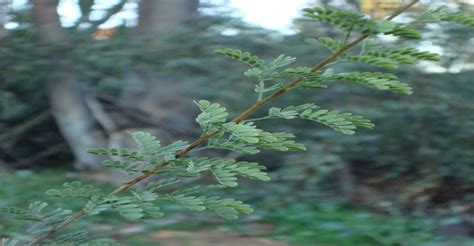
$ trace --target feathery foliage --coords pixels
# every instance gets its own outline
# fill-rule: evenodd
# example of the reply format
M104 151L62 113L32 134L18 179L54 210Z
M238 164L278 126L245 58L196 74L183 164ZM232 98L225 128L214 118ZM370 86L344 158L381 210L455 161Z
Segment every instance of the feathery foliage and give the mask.
M236 199L205 195L211 190L238 186L240 177L263 181L270 180L265 167L254 162L240 161L228 158L184 157L190 150L199 151L196 147L208 143L200 149L220 149L247 154L256 154L262 149L281 151L304 151L306 147L294 141L295 136L288 132L268 132L258 128L258 120L285 119L301 119L316 122L343 134L354 134L358 128L373 128L374 124L364 117L333 110L324 109L310 102L295 106L291 105L280 108L272 107L266 116L254 119L248 119L251 114L280 96L295 89L325 88L337 82L349 82L363 84L381 90L388 90L404 94L412 94L411 86L399 81L396 75L389 73L358 71L339 73L328 67L337 62L361 62L387 69L395 69L401 64L413 65L422 60L438 61L440 56L404 45L395 45L381 49L363 49L357 55L350 49L370 37L375 38L379 35L393 35L403 39L418 39L421 35L414 25L397 23L391 20L418 1L414 1L387 19L375 20L355 11L332 8L309 8L304 10L305 15L311 19L336 26L346 34L343 41L325 37L319 39L333 54L314 67L288 67L295 62L295 58L284 55L268 60L264 60L255 55L235 49L219 49L214 53L242 62L248 66L245 76L258 79L255 88L257 102L232 120L227 119L227 110L219 104L205 100L195 101L201 112L195 119L202 129L202 136L190 144L180 140L164 147L151 133L135 132L130 134L137 144L137 149L98 148L88 149L89 153L113 158L103 162L105 166L122 170L129 175L127 182L109 194L104 194L90 185L84 185L80 182L65 183L62 188L48 190L46 194L62 199L78 198L85 200L83 209L75 214L66 209L45 210L47 204L43 202L33 202L28 209L14 208L0 208L0 213L8 213L19 219L30 221L31 226L28 232L32 234L31 244L75 244L99 242L108 243L99 239L91 239L85 231L68 232L66 226L85 215L91 216L106 211L114 211L128 220L136 220L148 217L157 218L165 215L160 206L160 200L166 200L179 204L192 211L210 211L226 219L234 219L252 212L250 206ZM473 26L473 17L469 15L450 13L440 10L429 10L420 17L434 22L444 21ZM181 180L198 177L203 173L214 176L215 184L203 186L199 185L184 187L179 184ZM155 175L159 178L143 187L130 190L133 185ZM2 239L2 245L15 245L20 243L14 239ZM166 191L164 187L172 187L173 191ZM288 83L282 79L294 79ZM362 36L354 37L354 32Z

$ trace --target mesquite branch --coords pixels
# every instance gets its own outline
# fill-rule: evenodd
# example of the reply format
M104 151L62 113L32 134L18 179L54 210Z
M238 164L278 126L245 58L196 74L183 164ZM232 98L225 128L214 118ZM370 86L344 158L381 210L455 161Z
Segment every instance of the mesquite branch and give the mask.
M231 122L240 123L252 114L265 105L293 89L303 80L303 76L292 81L271 95L259 100L240 114L234 118ZM311 74L319 71L352 48L360 43L371 35L363 35L342 47L334 53L326 58L316 65L311 68ZM107 197L111 197L129 188L155 174L159 172L163 167L167 166L170 162L162 162L156 166L153 170L142 175L120 186L109 194ZM66 226L75 221L86 214L85 210L81 210L71 216L62 223L52 230L40 236L30 243L30 245L38 244L46 239L55 235ZM193 149L205 142L215 135L219 133L219 131L218 131L205 135L203 135L190 144L188 147L178 152L175 156L176 158L180 158L184 156ZM413 0L413 1L397 10L397 11L387 18L387 20L391 20L407 10L419 2L419 0Z

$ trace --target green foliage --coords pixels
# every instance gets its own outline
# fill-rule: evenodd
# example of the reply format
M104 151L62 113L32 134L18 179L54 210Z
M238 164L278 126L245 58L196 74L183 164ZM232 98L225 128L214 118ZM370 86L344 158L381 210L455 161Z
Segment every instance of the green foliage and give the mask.
M196 121L205 131L208 131L217 125L223 124L226 120L228 113L227 113L225 108L221 106L217 103L212 103L212 105L209 101L205 100L200 100L199 102L195 102L198 106L202 112L202 113L197 116Z
M323 38L319 38L319 42L323 45L329 49L334 52L338 50L344 45L342 41L338 40L335 40L331 38L327 37L321 37ZM310 71L305 71L308 72Z
M442 15L440 19L444 21L450 22L466 26L470 27L474 27L474 15L462 14L455 13L457 14L449 13L451 14L446 14Z
M156 137L151 135L150 133L140 132L133 132L135 133L131 133L131 134L138 146L141 154L145 156L149 157L153 156L157 154L160 147L160 141L156 139Z
M179 180L178 179L174 177L169 177L171 178L164 178L157 181L153 181L148 183L146 186L145 190L147 190L153 192L154 192L161 188L174 184L179 182Z
M303 10L306 17L308 17L320 21L335 25L342 29L346 31L351 31L353 30L367 33L371 33L377 30L378 22L365 17L362 13L357 12L348 10L331 8L330 7L322 8L317 7L315 8L307 8Z
M381 90L390 90L395 92L409 95L412 94L412 89L409 84L400 82L397 76L393 74L376 72L349 72L347 73L340 73L325 77L325 80L330 81L336 81L351 82L363 84Z
M259 137L261 130L257 129L255 125L252 123L237 124L235 123L227 123L223 125L224 129L229 132L235 137L247 143L254 144L258 143L259 141Z
M353 31L362 33L362 38L375 37L379 34L392 35L408 39L420 38L420 33L414 26L401 24L388 20L373 20L358 12L332 8L311 8L303 10L308 18L337 26L345 32L344 38L340 40L325 37L318 40L335 54L315 67L302 67L286 68L295 62L295 57L280 55L273 59L264 60L250 53L234 49L218 49L215 53L244 63L250 67L243 75L259 80L254 89L257 94L257 102L233 121L228 121L226 108L217 103L212 103L206 100L195 102L201 112L195 119L202 129L201 137L190 145L183 141L177 141L167 146L162 146L157 138L149 133L135 132L130 134L137 144L137 149L97 148L88 150L89 153L104 156L110 156L113 160L105 160L104 165L122 170L129 174L131 180L108 195L100 193L98 189L77 181L65 183L61 189L48 189L47 194L60 199L79 198L84 199L82 212L90 216L113 210L128 220L136 220L148 217L155 218L164 216L160 202L166 200L179 204L193 211L210 211L226 219L236 219L241 215L246 215L252 212L250 206L232 198L224 198L207 194L212 190L234 187L239 185L239 176L260 181L268 181L269 177L265 167L254 162L240 161L229 158L209 158L205 157L181 158L190 151L199 152L197 146L207 141L207 145L201 149L222 149L247 154L256 154L261 149L281 151L298 151L305 150L304 145L294 142L295 135L290 132L268 132L254 122L278 118L289 119L302 119L322 124L337 132L350 135L359 127L372 129L374 125L371 121L363 117L335 110L323 109L310 102L295 106L291 104L278 108L270 108L268 115L254 119L246 119L249 115L278 97L297 88L326 88L334 82L348 82L364 84L382 90L388 90L405 94L411 94L411 88L406 83L401 83L395 75L388 73L357 71L336 73L329 67L338 62L362 62L388 69L398 68L400 64L416 64L419 60L438 61L440 56L403 45L396 45L382 49L373 49L364 47L357 56L348 52L352 41L355 46L359 40L352 37ZM40 235L48 235L48 244L62 243L79 244L90 240L84 231L69 232L49 237L48 233L56 231L58 225L69 219L74 220L80 217L70 217L72 211L60 208L45 212L46 202L35 202L27 209L12 207L0 208L0 212L12 214L19 219L31 220L33 224L29 231L36 237ZM193 181L203 173L210 175L215 179L215 183L206 186L194 185L183 187L179 185L181 180ZM472 24L471 17L459 15L453 17L444 13L439 19L468 25ZM150 176L156 176L158 180L149 183L144 187L122 192ZM83 13L89 13L91 5L86 3L80 7ZM373 234L384 240L387 231ZM17 241L5 240L5 244L15 244ZM267 92L277 91L268 97L264 97ZM320 219L311 217L311 222ZM292 81L281 81L289 77ZM173 191L162 189L171 187Z
M319 21L328 23L336 26L347 32L356 31L369 35L380 34L389 34L408 39L419 39L421 36L420 31L411 26L399 24L385 20L375 20L368 18L361 13L349 10L328 7L322 8L317 7L315 8L307 8L303 10L305 12L305 16ZM332 50L336 48L338 44L324 37L320 42Z
M127 162L116 160L104 160L103 163L104 166L112 168L120 169L127 172L128 174L132 174L140 171L139 167L140 165L141 164L133 163L132 164Z
M188 147L188 142L180 140L178 140L166 146L163 146L157 150L157 155L164 156L165 159L174 159L174 154Z
M408 25L406 25L396 24L394 28L391 30L385 33L386 34L391 34L397 36L402 37L406 39L420 39L421 37L421 32L416 28L412 26Z
M219 216L229 220L237 219L240 214L249 214L253 211L250 206L239 201L229 198L224 198L222 199L218 196L207 197L203 196L189 196L186 194L182 194L178 193L172 194L167 198L169 199L180 204L181 204L191 211L202 211L209 210L213 212Z
M68 183L64 183L63 185L63 189L61 190L55 189L51 189L47 191L46 192L47 195L59 197L64 198L90 198L94 196L100 195L100 190L91 185L84 185L79 181L73 181L75 182Z
M264 62L258 58L259 57L253 55L248 52L243 52L237 49L219 49L214 51L214 53L240 61L245 63L251 67L254 68L261 68L264 66Z
M253 212L249 205L245 204L240 201L237 201L231 198L227 198L223 199L217 196L213 196L206 199L204 203L208 209L212 211L218 215L226 219L232 220L237 219L239 214L243 214L247 215Z
M396 75L388 73L374 72L358 72L336 73L331 69L327 69L323 74L313 74L309 72L309 68L300 67L295 69L287 69L278 75L286 78L287 77L302 76L303 80L298 86L300 88L327 88L331 83L340 82L351 82L364 84L379 90L390 90L398 93L407 94L411 94L413 89L407 84L399 81Z
M422 51L418 51L417 49L407 46L397 46L397 47L379 50L372 50L357 56L347 56L347 59L351 61L367 63L373 65L388 69L393 69L398 68L398 64L416 64L419 60L439 61L440 59L439 55L430 52Z
M138 153L140 152L136 151L132 151L126 148L116 149L118 148L109 148L111 149L105 148L90 148L89 150L88 148L88 153L97 155L108 156L115 156L124 158L129 160L136 161L142 161L144 160L144 156Z
M350 113L342 113L338 111L330 111L325 109L321 109L317 106L313 104L305 104L297 106L290 106L282 109L280 108L271 108L269 112L269 117L277 117L287 119L299 118L313 121L318 122L332 128L336 131L346 134L350 135L354 134L357 127L362 127L371 129L375 126L368 120L360 116L355 116Z
M156 205L150 202L156 200L157 196L149 193L145 191L145 194L134 193L134 196L118 197L109 198L108 201L111 207L115 210L121 215L125 218L129 220L137 220L146 216L154 218L162 217L164 215Z
M175 158L175 154L188 146L188 142L180 140L165 146L160 146L160 141L150 134L142 132L135 132L131 134L137 145L138 149L134 150L126 148L119 148L121 149L113 148L108 149L106 148L92 148L88 150L89 153L99 155L123 158L128 161L120 160L104 160L103 162L104 166L119 169L125 171L130 175L150 170L161 160L172 160Z
M221 149L225 150L232 151L244 154L252 155L256 154L260 152L257 148L256 146L251 146L244 142L236 141L232 138L227 138L223 135L221 133L221 135L211 138L208 142L207 148L214 149Z
M462 25L468 27L474 27L474 15L466 13L460 13L454 12L443 6L436 8L429 8L424 12L420 15L419 19L426 22L438 22L443 21L457 24Z
M443 245L443 240L440 236L435 235L436 223L433 218L423 218L418 216L413 218L405 217L395 213L389 213L389 215L382 216L362 211L355 211L351 208L332 203L322 202L317 205L289 205L272 212L266 218L267 222L277 226L272 233L272 237L280 240L307 245L323 244L336 245L424 245L424 244ZM458 245L470 245L461 243Z
M268 181L269 177L265 171L265 167L253 162L245 162L247 161L237 162L232 159L228 159L216 158L212 159L204 158L182 158L171 162L170 168L165 168L164 172L176 172L182 175L182 173L187 173L190 175L196 174L207 171L213 174L218 182L224 186L234 187L238 185L236 176L240 176L263 181Z
M33 233L41 232L42 226L46 226L45 231L53 227L63 219L63 217L71 213L70 210L57 209L51 212L45 213L43 209L49 205L45 202L37 201L30 204L27 210L20 209L14 208L0 208L0 212L5 213L13 214L17 219L26 220L31 220L37 223L29 230Z

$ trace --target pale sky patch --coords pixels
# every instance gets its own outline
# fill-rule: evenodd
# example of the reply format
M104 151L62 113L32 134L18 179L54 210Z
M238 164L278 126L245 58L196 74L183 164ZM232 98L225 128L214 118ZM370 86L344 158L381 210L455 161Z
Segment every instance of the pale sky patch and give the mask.
M237 9L236 15L240 17L245 21L249 23L261 26L266 29L277 30L284 32L291 32L291 27L293 19L301 15L301 10L308 5L309 0L229 0L229 7Z

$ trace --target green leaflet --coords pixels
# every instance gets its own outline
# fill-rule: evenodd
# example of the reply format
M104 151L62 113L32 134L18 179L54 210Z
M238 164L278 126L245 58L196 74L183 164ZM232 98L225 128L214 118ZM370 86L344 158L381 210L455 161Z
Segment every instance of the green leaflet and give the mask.
M113 198L108 198L107 201L110 205L110 207L117 211L120 215L129 220L136 220L141 218L145 216L145 214L144 210L139 204L135 203L131 197L111 197Z
M289 133L275 133L265 132L259 129L251 122L238 124L232 123L228 123L224 124L224 129L235 137L239 140L248 144L263 148L281 151L295 150L298 151L305 150L305 147L301 144L295 143L293 139L294 139L294 135Z
M192 211L202 211L206 210L206 206L203 206L205 198L204 196L196 197L198 196L188 196L185 194L172 194L174 195L169 195L166 197L170 200L182 205L188 209Z
M316 7L314 8L307 8L303 10L305 16L318 21L324 22L335 25L344 30L347 31L355 30L363 32L371 32L375 31L376 21L367 18L362 14L358 12L347 10L332 8L328 7L322 8Z
M252 68L246 71L244 75L248 77L256 77L259 81L264 82L273 79L278 72L277 72L280 68L285 67L295 62L295 58L281 54L273 60L264 63L263 68ZM261 91L266 92L280 88L281 85L277 83L267 88L264 87L262 88L257 87L256 92L260 92Z
M474 15L470 14L450 13L445 13L440 16L440 20L448 22L450 22L462 25L469 27L474 27Z
M420 51L414 48L407 46L398 46L396 47L379 50L372 50L365 53L361 55L355 56L352 55L346 56L346 59L356 62L361 62L388 69L393 69L398 68L398 64L417 64L420 60L439 61L440 59L439 55L434 53L424 51Z
M100 190L93 187L95 186L91 185L82 185L82 182L78 181L73 181L75 182L68 183L64 183L63 185L63 189L61 190L55 189L51 189L47 191L46 192L47 195L65 198L90 198L94 196L97 196L101 194Z
M396 24L396 26L391 30L387 32L385 32L385 34L389 34L401 37L407 39L420 39L421 37L421 32L413 26L407 25Z
M280 132L272 132L274 133L266 132L262 132L259 137L260 141L258 142L258 146L260 147L277 151L290 151L288 150L297 151L305 151L306 147L303 144L297 143L293 140L296 137L292 133Z
M229 220L237 219L240 214L249 214L253 211L250 206L240 201L237 201L231 198L226 198L222 199L218 196L209 197L201 196L190 196L177 192L174 194L168 195L167 198L168 199L182 205L188 209L192 211L200 211L209 210L222 217Z
M254 56L247 52L243 52L239 50L235 49L222 49L214 51L215 53L234 59L241 61L252 67L243 74L248 77L256 77L259 82L255 87L255 91L261 95L266 92L276 90L280 88L281 84L277 83L272 85L268 87L265 86L265 81L271 80L275 71L281 68L289 65L295 61L295 58L293 57L283 55L283 54L274 59L269 61L265 61L260 59L256 56ZM199 124L203 127L203 124L208 116L204 114L204 110L202 109L201 102L195 104L198 104L203 112L197 120ZM206 100L202 103L210 104Z
M267 71L269 71L277 69L283 67L287 66L295 62L296 58L288 56L285 56L283 53L276 58L275 59L265 63L264 69L262 70Z
M226 187L222 185L208 185L204 186L200 185L196 185L194 186L185 188L172 192L171 195L180 195L178 194L185 195L189 195L197 193L206 192L210 190L220 189Z
M222 134L212 138L208 141L208 146L206 147L213 149L220 149L232 151L237 152L244 154L254 155L260 152L257 148L257 147L253 145L249 145L248 143L241 141L234 139L236 138L227 137Z
M256 126L251 123L236 124L231 122L232 123L227 123L223 125L224 130L230 133L237 138L245 142L253 144L257 143L259 140L258 136L261 131L262 130L257 129Z
M104 160L103 162L104 166L112 168L120 169L126 172L130 175L145 171L149 171L153 169L155 165L163 161L175 159L175 154L188 146L188 142L179 140L165 146L161 146L159 141L149 133L139 132L130 133L138 145L139 150L131 150L127 148L93 148L88 150L89 153L100 155L109 156L120 157L129 161L117 160Z
M244 162L246 161L237 162L233 159L223 158L207 159L209 158L184 158L173 161L173 168L192 174L198 174L205 171L212 173L218 182L224 186L233 187L237 186L237 176L264 181L268 181L269 179L268 175L265 171L265 167L253 162Z
M200 108L201 112L196 119L196 122L200 125L203 130L208 131L214 127L219 126L225 122L228 114L225 108L221 106L217 103L211 103L206 100L202 100L194 103Z
M443 21L461 25L468 27L474 27L474 15L471 13L464 12L456 13L458 12L453 12L447 8L442 6L443 7L433 8L429 9L422 13L419 18L420 19L427 22L439 22Z
M86 204L84 208L84 211L89 215L95 215L99 214L104 211L111 209L111 205L109 204L107 200L101 199L101 197L92 197Z
M295 77L302 76L307 76L311 75L311 69L307 67L297 67L295 68L288 68L280 72L276 73L275 73L271 76L274 78Z
M131 163L115 160L104 160L103 162L104 166L112 168L120 169L125 171L129 174L131 174L136 173L140 171L140 164L138 163Z
M159 196L151 190L145 190L137 192L132 192L132 196L113 197L103 198L97 196L90 199L83 210L90 215L96 215L104 211L113 209L113 210L117 211L120 215L129 220L136 220L145 217L155 218L162 217L164 214L160 211L159 207L155 205L152 201L155 201Z
M80 231L76 231L63 234L58 236L53 240L52 244L67 245L65 244L79 245L85 243L90 240L89 239L89 235L87 231L83 230L78 230Z
M174 155L176 153L188 147L188 142L184 141L178 140L166 146L163 146L158 149L156 154L162 156Z
M370 121L360 116L354 116L350 113L342 113L338 111L331 111L322 109L313 112L309 110L304 111L300 114L300 118L315 121L328 126L341 133L350 135L354 134L356 127L362 127L372 129L374 126Z
M160 147L160 141L156 139L157 138L149 133L141 132L133 132L131 134L138 146L141 154L145 156L149 157L153 156L157 154Z
M323 45L329 49L334 52L340 49L343 45L342 41L338 40L335 40L331 38L327 37L321 37L320 39L319 37L319 42Z
M50 230L62 222L64 218L70 215L72 211L65 209L60 208L52 209L46 209L48 205L46 202L38 201L29 204L28 209L8 208L0 208L0 213L6 213L13 214L16 219L23 220L28 220L32 222L31 226L28 230L29 233L36 234L42 233Z
M248 52L242 52L241 50L235 49L219 49L214 51L214 53L240 61L245 63L251 67L254 68L262 68L263 66L264 61L259 59L258 57L253 55Z
M27 220L38 221L41 219L35 215L37 214L30 213L30 211L29 210L13 207L0 207L0 213L4 213L14 215L16 219L21 220Z
M347 59L351 61L365 63L383 68L388 69L394 69L398 68L398 62L395 61L391 59L383 57L376 57L368 55L360 55L358 56L348 56Z
M247 215L253 212L253 209L248 205L240 201L237 201L231 198L222 199L218 196L214 196L208 198L204 200L204 204L207 209L212 211L218 215L224 218L229 220L233 220L238 218L239 214L243 214Z
M327 72L329 69L323 74L312 74L307 72L308 70L304 68L299 68L296 71L289 69L286 75L298 75L303 77L305 79L297 86L301 88L325 88L329 83L338 82L353 82L367 85L380 90L390 90L395 92L409 95L412 94L412 88L407 84L399 81L396 75L388 73L372 72L355 72L341 73ZM283 116L285 115L280 115L281 118L291 117L291 115ZM394 65L396 63L389 63Z
M151 191L153 192L163 187L178 183L179 181L178 179L174 177L169 177L171 178L164 178L157 181L153 181L148 183L145 188L145 190Z
M62 222L66 217L70 215L72 211L67 209L58 208L54 209L44 209L49 205L45 202L37 201L30 204L26 214L17 215L18 219L30 220L35 221L28 230L29 233L36 234L45 232L50 230Z
M327 7L323 8L317 7L315 8L307 8L303 10L305 16L315 20L328 23L336 26L347 32L353 31L357 31L366 34L373 34L390 32L395 28L396 24L389 21L383 20L375 20L365 17L362 13L350 10Z
M374 88L381 90L389 90L407 95L412 94L412 89L409 84L403 83L399 81L396 75L387 73L371 72L350 72L346 73L341 73L332 75L325 78L326 80L331 81L353 82L367 85Z
M243 162L236 162L232 159L214 159L210 161L212 167L209 169L216 179L220 183L225 186L234 187L238 185L237 180L237 175L238 175L252 179L255 179L265 181L269 180L267 173L263 171L266 168L255 163Z
M75 231L67 233L63 233L57 236L51 241L50 245L65 245L98 246L110 246L117 245L117 242L111 239L107 238L98 238L92 235L84 230L78 230L80 231Z
M303 104L303 105L287 107L283 109L277 108L271 108L269 112L269 116L283 118L288 119L299 118L314 121L326 125L339 132L350 135L354 134L357 127L362 127L372 129L374 126L370 121L360 116L355 116L350 113L342 113L338 111L331 111L323 109L319 109L319 107L313 104Z
M362 13L349 10L328 7L322 8L317 7L315 8L309 8L302 10L305 12L305 16L319 21L328 23L336 26L347 32L356 31L369 35L380 34L393 35L408 39L419 39L421 35L419 30L412 26L399 24L386 20L376 20L365 17ZM333 51L338 50L342 45L325 38L320 42Z
M137 205L137 206L143 210L143 215L147 217L154 218L158 218L164 216L164 213L161 212L159 207L152 203L152 201L154 201L158 198L157 194L149 190L144 190L146 191L138 192L132 192L133 196L133 200Z
M138 151L131 150L127 148L119 148L121 149L115 148L91 148L87 150L88 153L105 156L116 156L124 158L129 160L136 161L141 161L145 160L144 156L138 153Z

